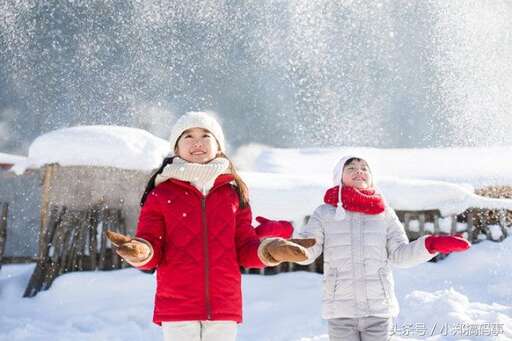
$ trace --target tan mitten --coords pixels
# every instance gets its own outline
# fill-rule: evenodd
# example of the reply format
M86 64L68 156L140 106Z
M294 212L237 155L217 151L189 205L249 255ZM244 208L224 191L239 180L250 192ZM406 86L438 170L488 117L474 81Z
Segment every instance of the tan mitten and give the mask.
M315 243L315 239L303 239L287 240L280 238L276 238L271 241L264 246L263 254L270 256L270 260L274 260L276 262L299 262L307 260L308 256L307 255L306 247L312 247Z
M116 248L117 254L126 260L129 264L138 264L145 261L151 256L152 252L151 246L143 240L138 238L134 238L122 234L107 230L106 234L109 239Z

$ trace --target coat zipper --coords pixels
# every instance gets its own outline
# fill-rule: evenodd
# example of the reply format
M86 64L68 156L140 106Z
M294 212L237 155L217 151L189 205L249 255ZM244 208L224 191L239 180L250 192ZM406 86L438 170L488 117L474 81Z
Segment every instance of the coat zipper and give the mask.
M203 245L204 257L205 261L204 262L205 266L204 270L205 274L205 294L207 314L207 319L211 321L211 307L210 303L209 280L209 274L208 239L208 232L206 210L206 197L203 195L201 199L202 209L203 234Z

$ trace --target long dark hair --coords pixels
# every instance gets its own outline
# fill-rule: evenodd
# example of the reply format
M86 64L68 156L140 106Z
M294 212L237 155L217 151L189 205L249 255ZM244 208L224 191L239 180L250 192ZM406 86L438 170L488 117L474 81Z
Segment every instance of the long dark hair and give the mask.
M169 156L165 158L164 159L161 166L152 174L147 184L140 202L140 204L141 208L144 204L148 195L155 187L155 180L157 176L158 175L159 175L168 164L172 164L175 157L176 156Z
M235 185L234 187L239 197L240 203L239 202L240 208L244 208L248 207L249 203L249 199L248 188L244 181L240 177L233 163L223 152L219 152L218 156L226 158L229 162L229 169L231 173L234 177ZM164 159L161 166L152 174L147 184L140 202L140 206L143 206L149 193L155 188L155 179L163 170L168 164L172 164L174 159L177 156L169 156Z
M229 169L231 173L234 177L235 185L236 183L235 189L237 192L239 197L240 203L241 204L239 204L241 208L245 208L249 206L249 193L248 188L244 181L242 180L230 158L226 156L223 152L219 152L219 156L226 158L229 162Z

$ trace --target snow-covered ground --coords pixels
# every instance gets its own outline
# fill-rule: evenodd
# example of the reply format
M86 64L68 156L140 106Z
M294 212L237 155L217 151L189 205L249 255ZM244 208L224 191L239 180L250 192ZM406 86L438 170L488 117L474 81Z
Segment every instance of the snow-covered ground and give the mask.
M83 340L161 340L161 330L151 322L155 280L153 276L131 269L106 272L92 272L72 273L60 276L49 290L29 299L21 297L34 265L7 265L0 270L0 340L50 340L54 341ZM478 244L465 253L452 254L440 263L426 263L410 269L395 269L396 289L401 311L396 323L396 340L512 340L512 242L512 237L501 243L486 241ZM244 323L240 326L238 341L327 341L327 324L320 318L321 302L321 275L307 272L295 272L268 276L254 275L243 275L244 304Z

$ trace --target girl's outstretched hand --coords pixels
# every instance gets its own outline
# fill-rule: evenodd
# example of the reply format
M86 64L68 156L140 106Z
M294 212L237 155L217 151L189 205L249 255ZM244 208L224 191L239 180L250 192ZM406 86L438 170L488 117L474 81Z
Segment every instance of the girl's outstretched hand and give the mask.
M106 234L108 238L112 243L115 246L117 254L123 258L129 263L134 263L136 264L144 261L150 257L151 253L151 247L145 242L139 239L133 239L132 237L111 231L107 229Z
M431 235L425 239L425 248L432 254L437 252L444 253L457 252L466 250L470 248L471 243L459 235L449 236Z
M312 247L315 243L315 239L299 239L287 240L280 238L275 238L265 245L263 252L266 258L271 261L276 263L285 262L298 262L307 260L308 256L307 255L306 247Z

